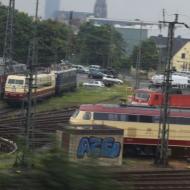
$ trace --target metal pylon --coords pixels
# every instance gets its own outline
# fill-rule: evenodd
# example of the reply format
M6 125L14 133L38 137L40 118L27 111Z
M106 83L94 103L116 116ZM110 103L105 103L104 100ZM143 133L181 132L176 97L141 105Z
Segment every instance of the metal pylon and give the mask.
M11 66L13 59L13 49L14 33L14 26L15 10L15 0L9 0L9 4L7 13L6 28L5 35L4 46L3 57L3 61L5 68L5 74L10 64Z

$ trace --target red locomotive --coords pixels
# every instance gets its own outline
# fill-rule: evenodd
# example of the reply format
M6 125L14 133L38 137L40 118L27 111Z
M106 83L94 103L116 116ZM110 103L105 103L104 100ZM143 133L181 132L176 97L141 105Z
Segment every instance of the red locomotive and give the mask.
M131 104L135 105L150 106L161 106L163 103L163 94L161 90L143 89L137 89L132 97L131 102ZM174 89L170 92L169 99L169 103L170 107L175 107L190 108L190 93L188 92L186 92L180 89Z

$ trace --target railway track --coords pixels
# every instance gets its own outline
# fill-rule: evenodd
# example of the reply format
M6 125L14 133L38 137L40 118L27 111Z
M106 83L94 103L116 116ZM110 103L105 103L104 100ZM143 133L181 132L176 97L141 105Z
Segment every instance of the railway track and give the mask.
M124 189L139 190L190 190L190 170L174 170L170 169L172 170L161 170L141 171L135 171L119 172L114 174L114 179L115 179L123 185L121 186L127 187Z
M6 153L10 154L15 152L17 150L17 146L14 142L9 140L10 139L7 139L0 137L0 152L2 153Z
M14 108L6 107L0 109L0 114L1 118L4 117L8 117L6 116L14 112L16 110Z
M112 177L126 189L137 190L190 190L190 170L171 170L157 171L153 170L151 171L126 171L114 173ZM76 108L75 106L70 108L66 108L61 110L57 110L49 112L45 112L37 113L34 117L33 122L34 120L33 127L34 125L33 132L32 145L36 147L46 144L50 143L52 139L51 135L55 133L55 131L59 128L58 124L61 123L67 124L70 117ZM25 118L19 114L12 116L13 117L4 115L0 119L0 137L8 138L12 140L16 139L18 135L19 136L24 134L24 128ZM12 145L5 142L4 140L5 146L4 152L8 152L8 150L14 150ZM9 147L6 146L9 145Z
M61 123L63 124L67 124L69 120L70 117L76 108L77 107L71 107L69 108L65 108L61 110L57 110L49 112L43 112L35 114L34 113L33 120L33 129L32 127L31 132L32 139L31 141L32 145L36 146L40 146L51 142L52 138L52 134L55 134L55 131L61 128L57 125ZM25 117L18 113L18 114L11 116L5 116L0 118L0 137L11 139L11 140L16 141L17 137L20 136L24 135L25 127L25 121L26 121Z

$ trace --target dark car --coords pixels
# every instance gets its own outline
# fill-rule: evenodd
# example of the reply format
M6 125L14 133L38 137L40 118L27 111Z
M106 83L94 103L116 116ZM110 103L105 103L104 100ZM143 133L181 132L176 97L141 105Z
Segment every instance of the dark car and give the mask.
M89 78L98 79L102 79L105 75L103 72L102 73L100 69L90 69L89 72L88 76Z
M108 69L102 69L102 72L107 75L112 75L113 77L117 77L118 75L117 71L115 71L115 70L111 68L106 68Z

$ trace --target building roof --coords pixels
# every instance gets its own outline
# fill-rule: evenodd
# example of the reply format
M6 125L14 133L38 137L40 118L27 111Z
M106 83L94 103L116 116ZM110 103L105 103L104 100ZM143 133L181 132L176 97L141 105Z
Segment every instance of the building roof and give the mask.
M190 42L190 39L185 38L181 38L181 36L177 36L179 37L174 38L173 47L172 55L174 56L187 42ZM156 43L157 47L163 49L161 48L166 49L167 47L167 45L168 37L164 37L161 35L157 36L151 36L150 39L151 39Z

